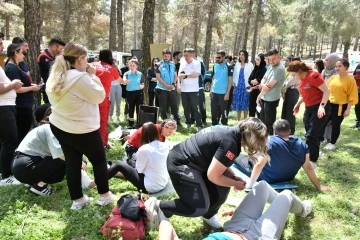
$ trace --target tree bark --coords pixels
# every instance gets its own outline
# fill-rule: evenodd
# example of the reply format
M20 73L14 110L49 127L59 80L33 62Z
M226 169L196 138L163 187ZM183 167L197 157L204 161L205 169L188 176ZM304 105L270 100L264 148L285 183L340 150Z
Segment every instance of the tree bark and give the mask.
M257 42L258 37L259 23L262 10L262 0L258 0L257 9L254 25L254 29L252 45L251 58L253 63L255 64L255 58Z
M195 51L197 51L198 45L199 36L201 28L200 27L201 22L200 19L200 13L199 15L200 9L200 5L201 3L197 1L194 1L195 6L194 7L193 17L194 27L194 37L193 46Z
M123 0L117 0L117 44L118 42L117 50L123 52L124 50L124 36L123 19Z
M317 59L316 58L317 50L318 39L318 35L315 35L315 39L314 50L313 60Z
M358 49L359 40L359 36L357 36L355 40L354 47L353 46L353 51L357 51Z
M242 49L246 50L247 48L247 43L248 37L250 26L250 20L252 11L252 7L254 2L253 0L249 0L249 3L247 12L246 16L247 14L245 25L244 35Z
M114 50L116 50L116 36L117 38L116 31L116 12L117 14L116 8L116 4L117 6L116 0L111 0L110 13L110 21L109 38L109 49L113 51Z
M155 9L156 1L154 0L145 0L144 5L143 13L142 28L142 48L141 46L142 52L142 70L143 74L145 74L148 67L151 66L151 61L150 46L153 42L154 36L154 21L153 21L155 13ZM148 81L145 81L144 94L144 103L148 105Z
M71 27L70 21L72 10L71 12L72 6L72 1L70 0L65 0L64 13L64 23L62 33L62 39L66 42L70 42L70 34L71 30L70 25Z
M209 11L207 27L206 34L205 47L204 58L204 62L207 70L208 69L209 69L210 56L212 37L212 33L215 16L216 10L218 3L219 0L212 0L211 3Z
M319 59L322 59L323 43L324 43L324 37L323 33L321 37L320 48Z
M31 71L31 75L34 83L40 83L41 79L39 68L37 61L37 58L40 52L40 32L41 28L40 13L39 8L40 10L40 0L24 0L24 18L25 38L27 39L29 47L29 51L27 59L27 62ZM34 109L39 105L41 101L40 92L34 93L35 103Z
M347 58L348 60L348 52L350 47L351 41L351 37L349 36L345 38L343 42L344 45L343 58Z

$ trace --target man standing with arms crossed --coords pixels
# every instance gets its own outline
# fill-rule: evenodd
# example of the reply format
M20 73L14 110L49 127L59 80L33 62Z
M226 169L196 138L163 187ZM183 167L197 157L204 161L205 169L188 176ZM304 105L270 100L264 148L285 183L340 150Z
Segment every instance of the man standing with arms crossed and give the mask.
M281 89L286 77L285 74L285 68L281 61L279 53L277 49L271 49L266 55L268 59L270 65L267 70L261 82L261 91L257 99L257 106L261 108L260 114L260 118L265 124L267 128L269 135L273 135L273 125L276 119L276 109L279 103L281 95Z
M218 125L221 116L221 124L228 125L228 120L227 107L233 80L232 77L233 73L233 69L225 60L225 51L218 51L216 54L216 62L213 68L213 74L212 85L210 94L211 100L211 105L212 125Z
M160 61L159 66L156 72L156 77L158 82L156 87L158 95L161 118L164 120L167 119L167 112L166 114L168 104L170 104L171 112L178 125L180 125L180 119L178 113L178 108L177 97L176 93L175 84L177 76L175 65L171 60L170 62L171 56L171 50L167 49L162 50L163 60Z

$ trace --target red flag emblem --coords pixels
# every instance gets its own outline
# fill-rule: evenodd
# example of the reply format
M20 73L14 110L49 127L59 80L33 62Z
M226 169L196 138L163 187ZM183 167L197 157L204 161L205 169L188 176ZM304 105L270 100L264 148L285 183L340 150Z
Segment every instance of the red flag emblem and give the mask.
M235 156L231 151L228 151L225 156L229 159L232 160L236 157Z

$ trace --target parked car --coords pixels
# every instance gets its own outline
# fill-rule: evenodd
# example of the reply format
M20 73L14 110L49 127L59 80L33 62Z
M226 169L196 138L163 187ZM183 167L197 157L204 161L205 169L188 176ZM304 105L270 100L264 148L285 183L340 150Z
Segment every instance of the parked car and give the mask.
M211 88L212 74L213 74L212 70L210 70L205 73L204 88L205 92L210 92Z

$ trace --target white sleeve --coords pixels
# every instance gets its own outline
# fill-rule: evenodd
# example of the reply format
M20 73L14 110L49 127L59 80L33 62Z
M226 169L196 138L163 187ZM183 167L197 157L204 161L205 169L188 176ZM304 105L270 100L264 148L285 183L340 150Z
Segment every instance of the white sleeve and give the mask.
M201 65L200 61L196 60L197 64L196 62L197 66L196 64L196 73L199 73L201 76Z
M47 123L46 132L47 143L53 159L58 158L64 157L64 153L63 152L60 144L56 137L53 134L50 128L50 125L48 124Z
M100 80L97 76L93 75L92 76L88 75L83 75L77 82L76 91L73 92L73 94L86 101L92 104L99 104L104 100L105 96L105 91L103 86Z
M146 167L148 159L148 156L149 152L145 149L143 148L144 144L143 146L139 148L139 149L136 153L136 169L138 172L139 173L144 173L144 171Z

